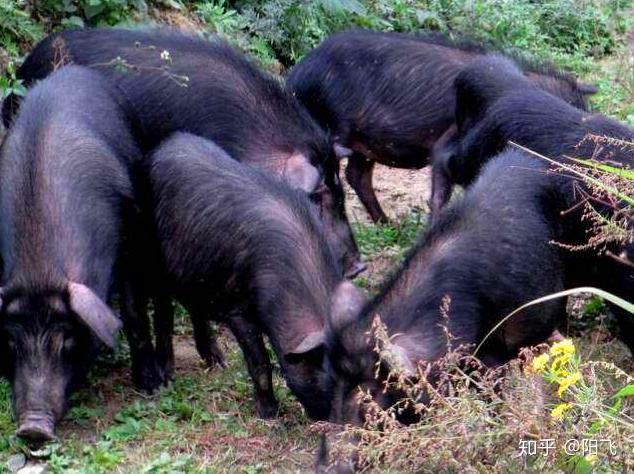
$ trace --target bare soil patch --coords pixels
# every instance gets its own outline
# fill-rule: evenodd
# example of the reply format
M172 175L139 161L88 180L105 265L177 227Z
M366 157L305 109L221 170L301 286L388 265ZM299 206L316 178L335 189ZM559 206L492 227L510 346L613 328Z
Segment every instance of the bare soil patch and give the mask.
M374 168L373 181L373 186L379 201L389 218L395 220L408 213L413 208L428 209L427 204L431 191L431 166L418 170L392 168L378 164ZM345 180L345 173L343 169L341 174L346 194L346 207L349 219L355 222L370 222L368 214L353 190Z

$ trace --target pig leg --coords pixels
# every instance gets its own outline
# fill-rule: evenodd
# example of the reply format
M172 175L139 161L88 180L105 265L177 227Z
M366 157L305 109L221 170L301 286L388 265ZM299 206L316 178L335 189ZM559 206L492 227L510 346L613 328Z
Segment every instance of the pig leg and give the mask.
M453 183L449 171L449 164L459 143L458 140L458 133L456 125L451 125L436 142L433 147L431 156L432 168L432 190L429 205L432 220L437 216L443 206L447 203L451 196Z
M206 366L211 368L217 365L223 368L227 366L221 350L218 346L213 332L210 326L209 315L209 310L197 305L188 305L187 310L191 319L193 328L193 332L196 348L201 358L204 362Z
M155 355L151 337L149 319L147 313L147 298L137 297L130 283L123 284L121 310L123 318L124 330L130 347L133 381L140 389L151 393L158 389L163 382L157 370Z
M608 266L605 271L606 277L601 279L602 286L600 287L624 299L629 300L633 292L632 283L632 276L629 268L621 263L615 263ZM625 310L615 305L610 303L609 307L611 311L615 316L619 327L619 335L622 342L626 344L632 354L634 355L634 316ZM632 250L628 251L628 258L631 258ZM611 277L617 281L610 282Z
M616 314L619 327L619 331L621 340L626 344L632 354L634 355L634 322L632 319L633 315L626 311L613 305L611 307L612 311Z
M272 375L272 369L260 328L244 317L233 314L229 319L228 323L242 350L247 366L250 375L254 383L256 403L256 409L259 417L264 418L271 418L277 415L278 405L273 392Z
M168 293L160 294L153 297L154 307L153 319L156 345L156 362L164 383L171 379L174 365L174 352L172 339L174 330L174 308L171 298Z
M429 203L430 212L432 221L437 217L440 211L448 201L450 199L452 191L452 185L449 177L444 170L444 166L436 162L432 168L432 184L431 197Z
M361 153L355 152L349 157L346 172L346 179L351 186L370 215L374 223L378 222L387 223L388 219L381 207L372 186L372 175L375 162L367 159Z

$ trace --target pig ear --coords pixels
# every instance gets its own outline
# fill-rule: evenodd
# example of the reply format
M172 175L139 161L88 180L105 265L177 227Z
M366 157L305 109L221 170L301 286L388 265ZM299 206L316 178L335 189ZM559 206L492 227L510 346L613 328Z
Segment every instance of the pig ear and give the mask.
M114 348L116 335L121 326L121 322L112 311L91 289L84 285L79 283L69 282L68 287L70 306L73 312L90 328L100 341L110 348Z
M293 349L285 354L284 356L287 362L292 363L297 363L307 358L310 354L315 352L315 351L323 349L325 345L325 336L324 331L315 331L306 335L298 345Z
M487 111L488 100L485 92L459 76L454 83L455 101L454 118L458 133L462 136L479 122L483 118Z
M349 148L344 146L337 142L335 142L333 146L334 152L335 152L335 156L340 160L344 158L347 158L351 156L353 152L353 150Z
M308 193L312 193L318 186L321 177L319 172L302 153L294 152L286 162L284 172L284 179L292 188L302 190Z
M463 135L476 124L483 114L477 112L478 106L474 104L474 101L467 99L462 100L458 99L455 111L455 121L458 133Z
M332 299L331 308L331 322L334 328L340 328L346 324L355 320L360 313L367 301L367 295L352 283L348 281L345 281L340 283L336 289Z
M547 342L549 343L560 342L564 340L565 338L560 332L559 330L555 329L552 334L548 337Z

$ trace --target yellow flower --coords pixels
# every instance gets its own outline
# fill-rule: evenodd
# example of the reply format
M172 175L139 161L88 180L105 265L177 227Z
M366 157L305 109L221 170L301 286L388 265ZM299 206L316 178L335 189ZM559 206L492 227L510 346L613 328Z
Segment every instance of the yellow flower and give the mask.
M555 419L559 421L561 421L564 419L564 415L566 411L570 410L572 408L572 404L570 403L564 403L557 405L551 412L551 416Z
M575 347L573 341L570 339L564 339L564 340L557 342L553 344L550 350L550 354L554 357L561 356L567 356L569 357L575 354Z
M566 390L567 390L581 380L581 374L578 372L566 376L563 380L562 379L559 383L558 396L561 398Z
M564 366L571 361L572 355L565 354L555 357L551 365L550 371L562 377L566 377L570 375L570 371Z
M592 465L594 465L598 459L598 456L595 454L589 454L585 456L585 460Z
M533 371L537 373L541 373L545 371L547 364L550 359L550 357L547 352L538 356L533 359L531 367Z

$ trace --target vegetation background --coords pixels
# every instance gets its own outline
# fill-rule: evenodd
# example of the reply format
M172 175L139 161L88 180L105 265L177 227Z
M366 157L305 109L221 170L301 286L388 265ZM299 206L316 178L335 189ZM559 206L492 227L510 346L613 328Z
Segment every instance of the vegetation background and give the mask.
M49 32L71 28L111 25L166 24L208 35L218 34L244 50L272 72L282 74L331 33L352 27L409 32L432 30L455 36L465 34L504 50L520 50L523 54L564 67L600 87L592 103L596 109L634 126L634 41L632 4L625 0L236 0L0 0L0 97L25 91L14 71L30 48ZM610 335L611 318L599 298L586 298L570 301L570 324L575 343L574 358L565 360L569 376L579 373L581 378L559 398L560 376L551 367L533 372L517 362L504 374L488 374L477 380L458 372L451 360L445 362L451 377L447 396L435 403L425 424L405 430L397 426L380 433L371 426L362 433L361 454L369 470L438 472L507 472L528 471L607 472L634 468L634 423L631 400L631 360L623 346ZM90 385L75 397L75 404L59 432L63 441L34 453L14 437L8 385L0 384L0 471L18 471L26 464L59 472L103 473L107 472L177 473L182 472L292 472L312 470L321 434L329 427L310 423L277 375L276 390L282 406L280 418L271 422L256 419L250 383L237 347L226 333L221 338L230 366L224 370L206 370L199 362L192 344L187 316L181 313L178 320L176 377L173 385L151 398L137 392L129 385L128 356L124 342L113 356L103 357L93 374ZM365 259L370 262L370 271L356 282L372 292L396 266L426 222L426 174L379 169L376 184L383 202L400 202L400 206L388 206L395 218L390 226L370 225L349 192L356 236ZM555 453L519 457L519 440L566 439L608 436L618 445L618 453L565 455L559 443ZM565 400L570 404L567 416L553 416L551 411ZM421 184L412 190L401 181Z

